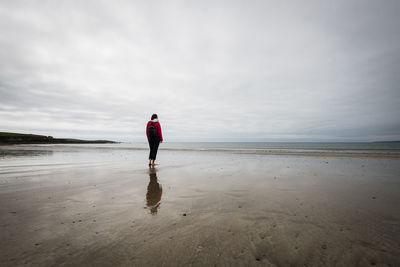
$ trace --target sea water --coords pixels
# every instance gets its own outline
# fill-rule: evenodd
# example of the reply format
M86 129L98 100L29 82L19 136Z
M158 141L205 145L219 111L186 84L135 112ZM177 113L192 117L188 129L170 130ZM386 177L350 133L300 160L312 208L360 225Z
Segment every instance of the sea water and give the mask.
M347 156L389 157L400 158L400 142L378 142L374 143L360 142L356 143L296 142L165 142L160 144L159 153L165 153L170 152L179 153L184 152L203 153L207 152L220 153L234 153L268 155L279 155L340 156ZM149 148L147 142L139 142L135 143L95 144L46 144L24 145L14 145L0 146L0 165L7 164L3 161L13 161L18 160L21 164L25 159L27 164L36 164L31 161L50 161L54 163L73 162L88 162L115 161L134 158L139 160L146 156Z

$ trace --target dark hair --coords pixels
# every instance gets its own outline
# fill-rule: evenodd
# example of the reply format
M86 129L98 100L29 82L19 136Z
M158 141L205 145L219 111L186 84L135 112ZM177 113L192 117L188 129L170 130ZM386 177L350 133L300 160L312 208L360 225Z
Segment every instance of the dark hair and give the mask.
M158 118L157 114L153 114L151 117L151 120Z

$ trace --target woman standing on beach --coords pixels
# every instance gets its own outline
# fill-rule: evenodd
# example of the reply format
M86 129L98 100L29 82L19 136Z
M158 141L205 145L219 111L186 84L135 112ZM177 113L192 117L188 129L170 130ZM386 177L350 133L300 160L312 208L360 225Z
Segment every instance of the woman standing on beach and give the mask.
M159 143L163 141L161 127L160 123L159 123L157 114L152 114L151 119L147 124L146 133L149 144L150 149L149 160L149 166L154 166L158 149Z

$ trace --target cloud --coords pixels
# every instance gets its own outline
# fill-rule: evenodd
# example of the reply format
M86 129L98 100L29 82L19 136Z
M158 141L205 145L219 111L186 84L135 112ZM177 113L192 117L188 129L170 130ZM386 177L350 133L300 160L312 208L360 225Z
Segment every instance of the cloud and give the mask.
M150 2L132 1L68 1L46 2L39 5L29 1L3 1L0 5L0 91L0 124L3 130L41 133L60 136L145 141L144 126L153 112L159 114L166 140L282 140L379 140L400 138L400 79L398 75L400 57L397 52L400 39L400 23L397 17L400 7L397 1L334 1L255 1L251 3L244 1L154 1Z

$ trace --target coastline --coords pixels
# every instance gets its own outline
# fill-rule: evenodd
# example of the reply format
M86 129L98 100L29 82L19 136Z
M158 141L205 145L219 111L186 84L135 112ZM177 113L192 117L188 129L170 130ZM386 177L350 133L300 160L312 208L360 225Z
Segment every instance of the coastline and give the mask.
M32 145L33 144L104 144L117 143L117 142L106 140L86 140L67 138L55 138L51 136L48 136L33 134L14 133L10 132L0 132L0 145L9 145L28 144Z

